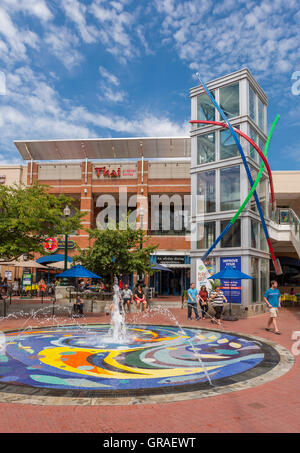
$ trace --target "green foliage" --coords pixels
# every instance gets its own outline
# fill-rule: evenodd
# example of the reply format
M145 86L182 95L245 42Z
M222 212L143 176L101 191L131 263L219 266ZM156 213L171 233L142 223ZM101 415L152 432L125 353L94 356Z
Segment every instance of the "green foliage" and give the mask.
M146 238L145 232L139 229L133 229L128 227L125 229L120 229L120 224L116 224L116 228L108 228L104 230L88 230L92 244L88 249L82 251L80 255L75 260L93 272L102 277L106 282L111 283L114 275L119 276L122 274L129 274L133 272L142 273L151 273L150 255L156 250L157 246L147 245L149 237Z
M83 215L76 208L74 216L68 218L64 218L63 211L66 205L72 206L75 201L62 194L58 196L49 193L47 186L35 184L33 186L27 187L23 185L19 186L0 186L0 257L7 259L14 259L25 253L36 252L42 252L42 241L50 236L55 236L59 234L68 234L80 227L80 219Z
M211 279L213 280L210 280L211 284L211 291L210 289L209 296L214 290L215 292L215 289L218 285L219 287L221 283L219 279L214 279L216 280Z

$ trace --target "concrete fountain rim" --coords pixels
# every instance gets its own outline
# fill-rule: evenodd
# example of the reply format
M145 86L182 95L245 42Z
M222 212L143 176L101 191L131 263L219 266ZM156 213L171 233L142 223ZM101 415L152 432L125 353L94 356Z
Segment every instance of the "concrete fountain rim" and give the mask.
M141 404L163 404L175 402L192 400L211 397L256 387L281 377L291 370L295 363L295 359L288 349L279 344L267 339L259 337L255 335L242 333L231 330L225 330L199 326L179 325L184 329L191 329L212 332L216 332L237 336L262 343L273 348L278 354L280 358L277 364L266 372L255 377L224 386L217 386L206 389L181 392L126 396L109 396L105 397L55 396L35 395L33 390L32 394L18 393L0 391L0 403L8 403L38 405L53 406L75 406L79 405L88 406L117 406ZM158 324L139 322L138 325L145 326L170 327L178 327L173 324ZM85 326L108 325L107 322L92 323L84 324ZM15 332L23 329L4 329L3 333ZM62 326L58 325L44 326L42 328L54 328ZM74 324L64 324L63 327L74 327ZM31 329L41 329L42 326L31 326Z

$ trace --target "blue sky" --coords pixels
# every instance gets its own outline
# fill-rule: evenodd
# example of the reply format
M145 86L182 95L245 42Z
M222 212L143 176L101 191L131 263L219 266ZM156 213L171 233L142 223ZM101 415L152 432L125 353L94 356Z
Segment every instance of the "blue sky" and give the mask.
M0 69L6 80L6 93L0 96L0 163L17 163L21 160L12 141L20 139L36 139L184 135L188 134L190 114L189 88L197 84L194 75L198 70L206 81L247 66L269 97L268 119L270 124L278 112L282 115L270 148L270 163L273 170L289 170L300 169L300 95L292 94L292 75L300 69L300 14L298 0L266 0L262 1L226 0L222 2L211 0L178 1L174 0L155 0L148 2L129 0L112 1L102 0L0 0Z

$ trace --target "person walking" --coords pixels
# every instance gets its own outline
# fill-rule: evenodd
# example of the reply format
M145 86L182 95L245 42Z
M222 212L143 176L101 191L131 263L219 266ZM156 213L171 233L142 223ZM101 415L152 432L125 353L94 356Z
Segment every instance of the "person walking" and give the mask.
M271 282L271 287L266 291L264 295L264 299L266 303L269 310L269 315L270 315L267 326L266 330L268 331L273 331L276 334L280 335L281 333L278 328L277 321L278 313L278 309L281 308L281 294L279 290L278 289L278 285L277 281L273 280ZM271 327L273 325L274 329L272 330Z
M221 317L223 310L224 306L224 302L227 303L227 299L224 295L224 294L221 290L220 286L216 286L214 291L210 294L210 297L212 301L212 305L214 309L215 313L215 317L211 320L212 323L216 323L220 328L221 326Z
M197 303L198 299L199 298L197 289L195 288L195 284L193 283L191 283L190 288L188 291L188 304L187 302L188 310L188 319L191 320L192 318L192 310L194 310L196 320L198 320L200 319L197 307Z
M203 319L205 319L206 314L208 310L208 293L205 285L202 285L199 292L198 297L199 295L199 300L202 318Z

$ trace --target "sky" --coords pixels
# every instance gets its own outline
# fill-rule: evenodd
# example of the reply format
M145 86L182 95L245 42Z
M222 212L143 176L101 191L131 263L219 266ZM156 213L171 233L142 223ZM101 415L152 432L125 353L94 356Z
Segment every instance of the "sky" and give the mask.
M240 0L197 0L189 1L167 0L138 1L132 0L0 0L0 164L16 164L21 162L14 140L31 140L105 137L180 136L189 134L190 106L189 89L198 84L194 74L198 71L206 82L247 66L269 97L268 122L269 127L278 112L281 116L270 147L269 160L272 170L300 170L300 83L295 86L300 75L300 17L299 0L266 0L262 1Z

